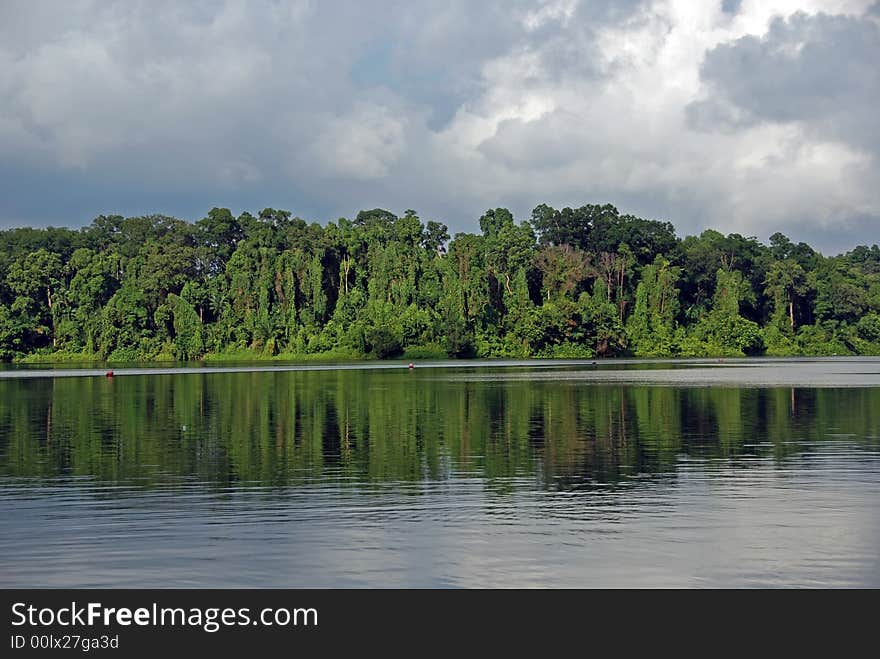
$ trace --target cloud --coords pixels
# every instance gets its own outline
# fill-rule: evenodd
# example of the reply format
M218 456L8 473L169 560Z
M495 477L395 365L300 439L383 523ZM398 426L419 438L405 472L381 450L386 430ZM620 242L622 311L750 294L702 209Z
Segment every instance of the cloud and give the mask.
M799 12L786 19L775 18L767 34L760 38L749 36L719 46L708 52L700 73L715 95L715 102L728 104L744 112L746 120L753 122L802 122L818 134L834 139L840 139L856 146L864 145L866 139L879 140L877 113L873 110L880 102L880 77L874 62L880 51L880 23L863 17L818 15L810 16Z
M538 203L571 204L609 201L630 212L673 221L683 234L712 227L765 237L779 229L830 250L873 241L880 216L877 107L878 7L862 0L751 0L699 3L682 0L579 1L323 2L69 2L61 13L54 2L10 1L0 8L0 225L53 223L82 224L101 212L170 212L194 220L216 203L234 208L285 207L310 219L327 220L365 207L414 208L459 230L475 230L477 217L487 206L506 205L522 218Z
M360 102L344 116L324 118L319 133L311 144L309 161L318 163L324 173L330 177L361 179L374 179L386 176L404 151L407 124L406 111L396 112L385 105Z

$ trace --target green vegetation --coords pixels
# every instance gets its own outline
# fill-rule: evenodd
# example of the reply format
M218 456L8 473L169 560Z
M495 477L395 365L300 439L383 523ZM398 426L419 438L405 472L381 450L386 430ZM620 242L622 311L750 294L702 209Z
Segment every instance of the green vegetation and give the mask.
M271 358L310 359L477 357L549 357L880 354L880 248L863 246L830 258L776 233L765 246L755 238L709 231L679 240L671 224L622 214L610 204L558 209L540 204L528 221L517 222L506 208L488 210L479 220L480 233L458 233L451 240L445 224L422 221L412 209L399 216L380 209L359 212L355 219L310 225L286 211L265 209L256 216L215 208L195 224L160 215L140 217L100 216L82 230L25 228L0 231L0 360L114 360L118 361Z

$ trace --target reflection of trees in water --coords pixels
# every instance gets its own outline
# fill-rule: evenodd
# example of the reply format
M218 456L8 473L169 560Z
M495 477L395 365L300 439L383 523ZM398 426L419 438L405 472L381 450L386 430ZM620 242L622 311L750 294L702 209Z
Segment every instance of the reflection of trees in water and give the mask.
M679 457L728 458L766 456L781 460L828 438L829 433L852 435L854 440L877 445L880 437L880 389L688 388L589 385L547 381L460 382L420 379L412 373L331 371L134 377L10 380L0 383L0 465L1 475L45 479L60 476L85 476L108 482L140 483L147 487L188 479L217 484L280 485L313 481L386 485L404 481L440 480L463 474L482 477L501 491L515 486L515 477L537 479L549 488L570 488L593 484L620 484L633 475L674 475Z

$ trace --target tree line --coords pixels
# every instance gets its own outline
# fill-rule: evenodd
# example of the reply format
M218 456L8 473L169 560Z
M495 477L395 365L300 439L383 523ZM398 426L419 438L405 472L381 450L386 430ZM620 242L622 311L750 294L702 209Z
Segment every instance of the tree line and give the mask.
M323 225L305 222L288 211L268 208L254 215L216 207L195 224L161 214L136 217L100 216L85 228L19 228L0 231L0 358L7 360L94 359L120 361L255 357L323 358L522 357L698 356L880 354L880 249L875 243L830 258L777 232L765 244L754 238L710 230L680 239L671 223L625 215L609 204L557 209L542 203L520 222L505 208L490 209L479 218L479 232L450 235L444 223L421 220L414 210L400 216L379 208Z

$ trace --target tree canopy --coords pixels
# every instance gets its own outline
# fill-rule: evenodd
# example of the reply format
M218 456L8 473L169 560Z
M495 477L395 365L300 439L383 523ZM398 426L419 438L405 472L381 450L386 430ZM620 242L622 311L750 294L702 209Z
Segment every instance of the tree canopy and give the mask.
M423 221L413 209L400 214L377 208L321 225L296 218L290 211L267 208L254 215L216 207L194 223L163 215L99 217L81 230L20 228L0 231L0 359L192 360L215 356L356 357L550 357L880 354L880 248L861 245L844 254L828 257L777 232L766 245L755 238L709 230L679 239L671 223L622 214L610 203L558 209L542 203L520 222L505 208L489 209L476 220L479 232L450 235L446 225L436 220Z

